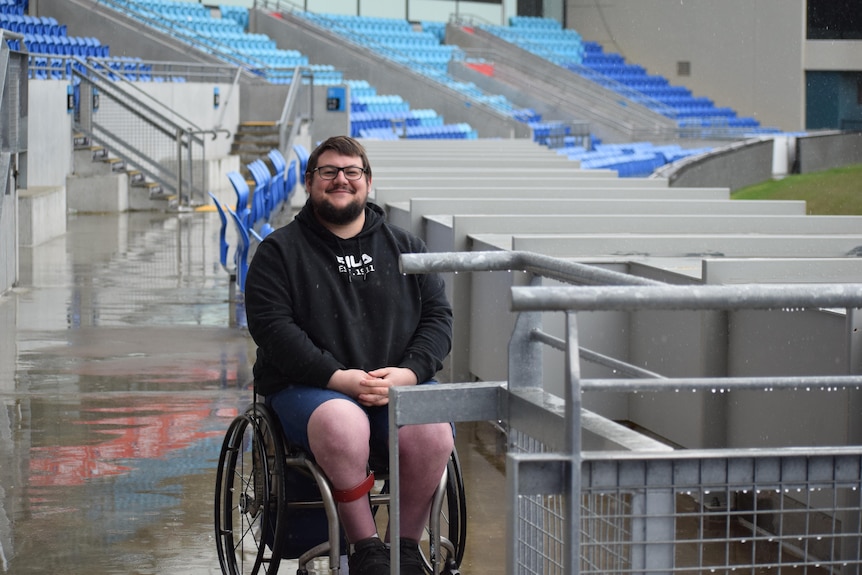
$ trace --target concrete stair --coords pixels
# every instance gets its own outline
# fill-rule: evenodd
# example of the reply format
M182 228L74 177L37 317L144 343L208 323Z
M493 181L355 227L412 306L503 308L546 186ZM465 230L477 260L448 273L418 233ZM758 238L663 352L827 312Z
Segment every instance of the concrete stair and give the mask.
M269 151L279 146L279 129L276 122L263 121L242 122L236 130L231 148L231 154L239 156L242 174L249 180L250 176L245 167L246 165L259 158L265 158Z
M138 170L128 168L123 160L111 156L105 148L92 144L85 135L75 134L73 142L73 173L66 178L67 206L69 210L81 212L163 211L175 210L177 205L176 197L165 192L159 184L147 180L143 173Z

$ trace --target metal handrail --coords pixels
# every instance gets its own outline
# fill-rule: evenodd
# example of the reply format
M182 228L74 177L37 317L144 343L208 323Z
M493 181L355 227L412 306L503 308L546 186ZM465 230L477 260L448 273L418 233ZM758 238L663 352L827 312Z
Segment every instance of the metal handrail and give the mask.
M314 73L310 67L299 67L295 68L278 122L278 131L279 149L284 156L288 157L293 144L303 124L313 122L314 114L314 99L313 95ZM305 86L304 81L307 77L309 81L307 114L297 109L299 102L299 92Z
M97 122L92 98L82 98L83 107L74 123L75 127L111 153L137 168L147 177L177 195L178 207L190 207L194 197L203 200L206 182L202 186L195 183L192 148L200 149L201 157L205 159L205 142L202 135L211 133L215 136L219 131L203 129L140 90L132 82L114 80L112 72L106 73L100 63L80 58L74 58L75 65L71 67L73 75L79 79L82 87L87 86L89 90L98 90L101 98L108 96L123 110L140 121L162 139L175 142L176 171L171 175L161 158L146 157L144 150L116 135L111 136L111 128Z
M675 310L717 310L758 309L762 310L816 308L862 308L862 284L745 284L741 285L632 286L540 287L512 287L512 306L514 311L596 311Z
M649 285L658 286L667 285L661 282L588 265L552 257L532 252L516 251L453 252L448 253L402 254L400 265L402 273L430 273L490 271L525 271L536 275L569 283L604 285Z

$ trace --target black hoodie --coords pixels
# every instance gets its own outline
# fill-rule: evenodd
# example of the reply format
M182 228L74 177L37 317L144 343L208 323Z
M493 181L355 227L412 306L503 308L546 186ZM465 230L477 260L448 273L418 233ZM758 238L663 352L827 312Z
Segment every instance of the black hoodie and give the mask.
M400 272L398 262L401 253L426 252L425 242L406 231L386 223L381 209L370 202L366 207L364 228L351 239L339 239L315 219L310 203L306 203L293 222L271 233L258 247L250 265L246 282L245 303L249 331L258 347L254 373L257 391L265 395L274 393L289 385L325 387L335 370L353 368L367 371L390 366L405 367L414 371L420 384L432 378L451 349L452 311L445 294L444 281L437 275L405 275Z

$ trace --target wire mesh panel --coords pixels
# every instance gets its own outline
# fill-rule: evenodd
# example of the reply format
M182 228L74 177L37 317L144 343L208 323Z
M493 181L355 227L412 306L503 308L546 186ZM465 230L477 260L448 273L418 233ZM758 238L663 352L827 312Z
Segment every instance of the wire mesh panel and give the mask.
M625 493L588 493L582 495L581 518L581 573L617 573L628 572L631 568L632 512L630 495Z
M860 498L860 454L818 455L784 455L766 453L743 457L631 460L590 460L583 464L583 481L581 531L581 573L764 573L859 574L862 563L860 548L862 505ZM672 493L672 505L667 509L649 504L651 493ZM653 536L668 524L673 525L668 538ZM666 483L652 482L648 479L657 475L672 478Z
M0 73L3 77L2 88L2 106L0 106L0 151L7 153L16 153L26 151L27 145L26 135L27 131L26 123L28 115L28 96L27 63L26 57L18 52L13 52L4 44L0 54ZM5 39L7 33L0 31L0 39ZM25 181L18 187L25 187Z
M518 573L531 574L551 574L564 572L563 554L564 550L564 520L561 496L524 496L519 497L516 510L521 536L518 541Z
M584 491L581 496L580 569L581 573L618 573L631 572L632 558L632 494L621 491ZM562 492L558 494L519 494L514 512L517 536L516 573L533 574L565 574L566 533L564 497ZM546 448L541 442L518 430L509 429L509 451L516 453L546 453Z
M99 95L99 107L93 111L92 122L94 133L101 137L129 141L134 140L134 148L140 150L142 155L152 159L153 164L165 162L175 165L177 156L176 145L176 134L157 129L153 130L152 122L147 116L147 111L134 103L120 100L111 94L104 93Z
M517 500L513 517L517 523L516 531L518 535L515 544L518 550L515 559L517 563L516 573L535 574L552 574L565 572L565 517L562 494L520 494ZM509 453L545 453L547 449L543 443L516 429L510 429L508 434L509 442Z
M706 452L682 451L647 456L618 452L587 453L581 468L580 518L578 574L676 573L693 574L733 573L826 574L856 575L862 571L862 458L857 447L804 452L797 450L727 450ZM566 522L563 490L558 494L523 492L516 499L515 573L566 573ZM510 450L519 453L542 453L543 445L519 432L510 430Z

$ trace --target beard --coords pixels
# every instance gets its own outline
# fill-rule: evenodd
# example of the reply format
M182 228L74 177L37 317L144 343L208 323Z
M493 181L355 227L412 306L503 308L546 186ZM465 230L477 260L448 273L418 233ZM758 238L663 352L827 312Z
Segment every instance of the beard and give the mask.
M330 203L325 196L318 199L312 199L312 206L317 216L323 221L333 225L345 225L357 219L363 212L366 206L367 199L360 200L356 198L349 204L341 208L336 207Z

